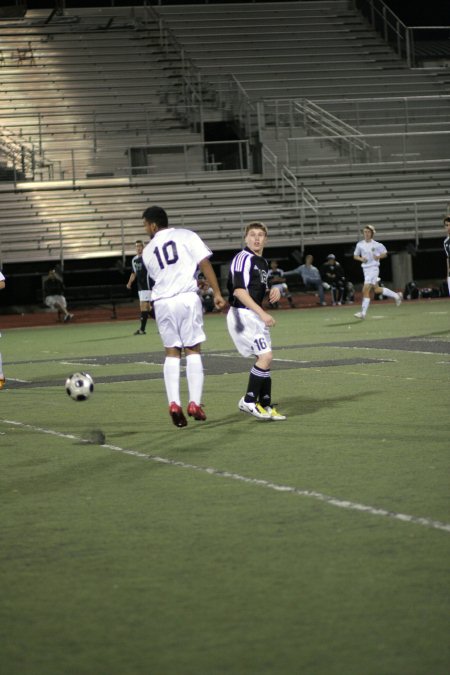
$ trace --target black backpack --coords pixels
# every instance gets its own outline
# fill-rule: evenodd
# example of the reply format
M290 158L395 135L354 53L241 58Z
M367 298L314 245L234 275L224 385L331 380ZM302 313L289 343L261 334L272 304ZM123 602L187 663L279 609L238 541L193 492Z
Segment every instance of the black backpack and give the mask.
M411 281L406 284L404 291L404 298L409 300L412 299L417 299L419 296L419 290L415 282Z

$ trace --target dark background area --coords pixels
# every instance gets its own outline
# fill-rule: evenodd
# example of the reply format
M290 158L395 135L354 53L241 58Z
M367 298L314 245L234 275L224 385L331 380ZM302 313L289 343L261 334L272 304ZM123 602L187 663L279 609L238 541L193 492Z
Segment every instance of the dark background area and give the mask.
M450 25L450 0L386 0L386 4L397 14L400 19L409 25ZM15 4L25 6L31 9L36 8L57 8L64 4L62 0L20 0ZM66 8L101 6L112 6L111 0L65 0ZM171 5L204 4L198 1L194 2L187 0L163 0L162 4ZM115 0L115 6L129 6L141 4L138 0ZM208 0L209 4L241 2L243 0ZM0 6L14 5L13 0L0 0ZM158 2L154 0L151 4L156 6Z

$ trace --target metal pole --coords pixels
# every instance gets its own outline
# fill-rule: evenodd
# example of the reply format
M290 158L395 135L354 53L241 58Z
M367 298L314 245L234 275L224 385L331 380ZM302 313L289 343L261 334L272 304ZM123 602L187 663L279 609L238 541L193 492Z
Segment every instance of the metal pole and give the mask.
M76 181L75 174L75 158L74 149L71 149L71 154L72 172L72 184L74 188L75 186L75 179Z
M150 141L149 113L147 105L145 105L144 108L145 115L146 133L146 144L149 145Z
M63 236L61 222L59 222L58 225L59 232L60 246L60 264L61 270L64 270L64 255L63 240Z
M242 174L243 168L243 157L242 146L242 142L238 141L238 145L239 163L239 168Z
M123 220L120 221L121 225L121 235L122 255L122 264L124 268L126 263L125 246L125 242L124 225Z
M383 34L385 42L388 42L387 24L386 13L386 5L383 4L382 10L383 20Z
M38 111L38 127L39 147L39 154L42 154L42 113Z
M303 254L304 250L304 230L305 212L304 195L304 191L302 188L302 200L300 212L300 242L302 254Z
M94 109L94 111L92 114L92 122L94 141L94 152L97 152L97 114Z
M418 219L418 215L417 202L414 202L414 210L415 230L415 244L417 248L419 245L419 238Z
M411 37L410 28L407 28L406 31L405 37L406 59L408 67L410 68L412 67L411 50Z

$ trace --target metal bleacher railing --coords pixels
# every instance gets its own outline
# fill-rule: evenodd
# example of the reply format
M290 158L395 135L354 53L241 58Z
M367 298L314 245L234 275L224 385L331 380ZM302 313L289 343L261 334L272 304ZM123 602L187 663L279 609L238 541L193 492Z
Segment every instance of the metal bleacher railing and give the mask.
M381 0L351 0L354 7L357 10L368 20L370 24L383 38L386 42L390 44L401 57L405 59L409 68L417 67L417 58L415 44L415 31L431 30L441 32L444 38L450 29L450 26L408 26Z

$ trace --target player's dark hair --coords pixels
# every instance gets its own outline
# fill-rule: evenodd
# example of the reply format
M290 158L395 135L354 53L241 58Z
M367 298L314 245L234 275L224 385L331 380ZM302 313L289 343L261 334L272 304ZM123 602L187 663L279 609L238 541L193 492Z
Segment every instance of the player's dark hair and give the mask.
M135 241L135 245L138 244L143 244L143 240L139 240L141 239Z
M164 228L168 227L168 218L167 214L163 208L156 206L151 206L146 209L143 213L143 218L149 222L155 223L159 228Z
M443 223L444 221L444 225L450 223L450 216L446 216L448 217L445 217Z

